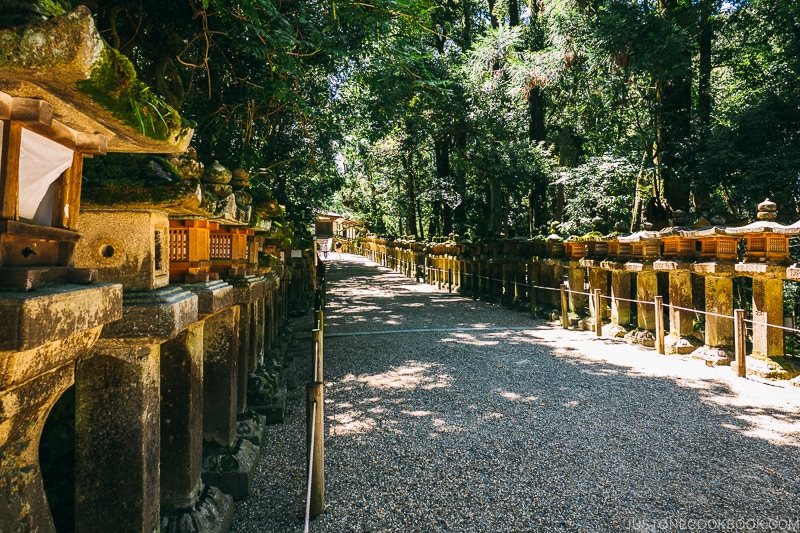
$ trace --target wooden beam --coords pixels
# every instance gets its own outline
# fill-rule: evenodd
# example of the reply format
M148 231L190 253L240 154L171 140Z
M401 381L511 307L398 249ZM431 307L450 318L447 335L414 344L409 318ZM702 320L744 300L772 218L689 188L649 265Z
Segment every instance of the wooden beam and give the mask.
M2 143L0 147L0 218L14 220L18 219L19 171L20 148L22 128L20 123L11 121L3 121Z
M29 238L56 241L71 242L75 243L80 240L81 236L78 232L63 229L36 225L10 220L0 220L0 234L5 233L9 235L19 236Z
M83 155L79 152L73 152L73 162L71 166L63 172L55 182L52 217L52 226L71 230L75 230L77 226L77 217L80 206L80 195L82 180Z
M6 93L0 91L0 120L9 120L11 116L11 110L13 98L12 96Z
M64 216L62 228L73 230L77 228L78 215L80 210L80 197L82 181L83 158L83 154L76 151L73 155L73 163L69 169L64 173L64 186L66 201L62 210Z
M49 127L53 121L53 110L49 103L43 100L29 98L15 97L12 100L11 115L11 120L17 120L32 124L40 124Z
M77 132L77 143L76 150L85 154L98 154L105 155L107 152L107 139L105 135L99 134L92 134L81 132Z

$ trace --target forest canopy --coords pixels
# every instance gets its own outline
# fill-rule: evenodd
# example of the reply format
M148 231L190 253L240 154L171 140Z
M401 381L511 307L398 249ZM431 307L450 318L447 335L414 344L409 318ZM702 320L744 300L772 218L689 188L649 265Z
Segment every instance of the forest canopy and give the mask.
M674 222L677 209L688 214L688 221L720 215L730 223L752 220L756 204L768 197L777 202L781 221L800 219L800 3L780 0L460 0L386 0L318 2L314 0L87 0L48 0L29 7L49 17L81 3L89 6L106 41L132 62L140 79L196 126L194 145L203 160L251 169L253 193L277 198L296 223L309 223L318 208L339 211L379 234L429 239L454 233L466 236L530 236L556 228L563 233L582 234L592 230L659 228Z

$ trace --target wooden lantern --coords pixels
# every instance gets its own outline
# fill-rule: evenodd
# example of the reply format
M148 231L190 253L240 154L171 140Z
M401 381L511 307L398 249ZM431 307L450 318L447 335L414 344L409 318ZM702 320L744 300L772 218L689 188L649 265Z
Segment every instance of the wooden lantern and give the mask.
M696 240L678 235L672 235L668 236L662 237L663 249L663 253L664 257L673 259L678 258L693 258L695 254L696 244Z
M254 230L246 228L230 227L214 228L210 233L210 256L212 263L211 268L213 272L222 273L229 276L242 276L248 274L248 257L249 253L248 238L254 236Z
M732 261L737 259L738 253L738 245L739 239L723 235L713 235L709 236L703 236L698 239L700 243L700 260L709 260Z
M169 236L170 278L170 283L190 283L205 282L218 279L218 274L211 271L211 231L218 229L218 224L204 219L194 220L170 220Z
M54 120L51 106L43 100L16 97L0 92L0 269L4 270L0 279L7 288L28 290L37 287L43 275L50 280L59 280L67 276L68 267L72 266L74 249L80 237L75 230L79 210L83 157L106 153L106 141L105 136L78 132ZM23 280L19 285L15 280Z

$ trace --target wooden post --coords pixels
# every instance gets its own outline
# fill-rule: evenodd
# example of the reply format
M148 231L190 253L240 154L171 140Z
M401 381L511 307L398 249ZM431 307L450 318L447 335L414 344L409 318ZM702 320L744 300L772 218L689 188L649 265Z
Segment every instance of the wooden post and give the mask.
M734 312L734 342L735 356L737 364L737 376L739 377L746 378L747 374L746 365L746 329L744 319L744 310L740 309L736 309Z
M324 511L325 504L324 499L324 452L323 395L324 384L320 382L308 383L306 388L307 396L307 449L309 492L308 497L311 503L308 508L309 518L314 519Z
M314 329L312 332L312 364L314 381L323 381L323 335L321 329Z
M567 283L563 283L560 285L561 305L561 319L563 329L568 329L569 323L568 310L567 287Z
M451 267L449 270L448 268L448 292L452 294L453 286L453 271Z
M656 345L657 353L661 354L665 353L664 337L665 329L663 311L663 297L659 295L654 297L655 305L655 325Z
M602 336L602 326L601 303L601 289L594 289L594 298L595 320L595 328L596 336L598 337Z
M536 318L538 313L537 312L537 297L536 280L534 274L534 267L533 263L528 264L530 292L529 294L530 302L530 310L531 318Z

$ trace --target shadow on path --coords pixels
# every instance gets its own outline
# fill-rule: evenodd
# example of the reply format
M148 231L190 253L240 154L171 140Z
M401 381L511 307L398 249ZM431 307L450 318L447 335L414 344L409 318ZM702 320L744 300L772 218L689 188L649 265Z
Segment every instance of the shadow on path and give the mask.
M365 263L364 259L346 255L346 261L329 260L326 323L326 344L326 513L312 523L311 531L459 531L571 531L676 531L680 530L788 531L800 515L798 391L734 378L699 363L555 328L515 312L441 292ZM286 484L284 500L263 502L255 497L236 508L261 509L274 531L300 531L304 491L302 466L294 469L296 479L274 481ZM269 428L273 438L298 438L301 408L285 426ZM270 457L268 463L296 458ZM415 333L386 333L394 328Z

